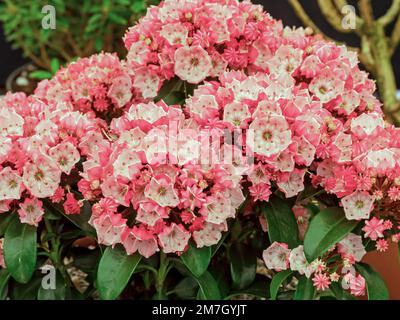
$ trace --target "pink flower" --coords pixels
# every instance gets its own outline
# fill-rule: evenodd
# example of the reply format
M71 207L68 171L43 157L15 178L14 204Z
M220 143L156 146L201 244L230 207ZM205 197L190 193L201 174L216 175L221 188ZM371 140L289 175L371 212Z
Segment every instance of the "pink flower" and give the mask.
M356 276L351 273L347 273L344 278L347 283L348 283L350 290L351 294L355 296L361 296L365 295L366 283L365 279L360 275L360 274Z
M139 208L137 212L136 220L143 223L147 224L149 226L153 227L156 223L158 221L161 219L168 217L168 213L169 211L166 207L162 207L152 202L144 202L139 204Z
M99 202L93 205L92 210L92 214L96 216L100 216L102 214L111 215L117 212L118 205L113 199L109 198L102 198Z
M305 274L308 279L315 270L316 270L315 266L316 265L312 263L308 263L305 257L304 250L303 246L301 245L296 248L291 250L289 257L290 270L297 271L301 274Z
M73 193L69 192L68 192L66 196L66 200L63 205L64 210L66 214L79 214L80 212L81 207L80 203L76 200Z
M345 213L347 219L351 220L368 219L373 208L374 198L367 192L357 191L352 194L343 198L342 198L341 202L344 208Z
M165 24L162 28L160 35L166 39L169 43L171 45L186 45L186 43L188 35L188 30L186 26L185 28L185 25L178 23L174 23L176 24Z
M44 198L53 196L59 186L61 174L61 170L58 168L53 160L47 156L41 155L33 162L27 163L24 168L23 177L23 183L31 193L34 197Z
M49 155L52 159L52 160L56 162L61 171L69 175L75 165L80 159L80 155L77 149L72 143L68 142L63 142L49 150Z
M22 223L26 223L31 225L38 226L38 223L41 221L44 214L44 211L42 206L42 202L36 198L26 198L24 202L20 204L20 208L18 211L19 216Z
M122 243L125 248L128 255L135 253L137 251L146 258L148 258L154 254L159 251L159 250L156 238L150 233L141 231L141 232L134 228L132 229L127 227L123 233L121 237Z
M351 256L354 257L355 261L361 261L361 260L366 253L366 251L362 242L362 238L361 236L350 233L343 239L339 242L337 246L338 248L338 252L344 256L348 259L350 255Z
M382 252L384 252L388 250L389 246L387 240L383 239L378 239L376 243L376 247L377 251Z
M176 50L174 58L175 60L175 74L179 76L183 80L196 84L204 80L208 75L212 67L211 58L205 50L199 46L194 46L192 47L182 47Z
M65 194L64 188L62 187L58 187L55 192L54 194L50 199L53 203L57 203L61 202L64 198Z
M126 219L123 219L120 214L110 214L104 213L99 216L92 221L92 225L96 230L99 243L109 246L113 246L116 244L121 243L121 235L125 228Z
M158 179L153 177L150 182L145 191L145 196L154 201L163 208L169 206L173 207L179 205L179 199L171 181L169 181L168 177L162 177Z
M289 266L289 258L291 250L289 249L287 244L283 243L273 242L267 249L263 251L263 259L268 269L273 269L277 271L286 270Z
M365 232L364 236L365 238L369 237L370 239L374 241L384 236L383 233L385 231L384 220L373 217L370 221L365 221L365 225L362 230Z
M177 252L183 252L188 243L190 237L190 233L183 229L183 227L173 223L169 227L165 227L163 232L160 234L158 236L164 252L166 253Z
M298 169L294 169L289 175L281 175L279 176L277 184L280 190L282 190L287 198L293 197L299 193L304 190L304 182L305 170Z
M268 201L269 197L271 194L270 185L268 184L258 183L260 184L255 184L249 187L250 194L254 199L254 201Z
M398 187L391 187L388 192L388 195L392 201L396 201L400 200L400 188Z
M249 127L249 130L251 130L251 135L248 135L248 145L254 146L254 152L263 155L267 156L276 155L288 147L291 142L291 132L285 119L283 116L275 115L271 115L264 118L259 118L252 122ZM254 142L250 140L254 138Z
M14 171L9 167L4 167L0 172L0 201L3 200L20 199L21 194L22 190L22 179L18 173Z
M210 246L216 243L220 240L222 235L222 231L227 231L227 225L224 223L219 224L215 224L207 222L205 222L201 229L193 232L193 238L195 241L198 248L200 248L206 246Z
M314 287L318 288L316 289L322 291L323 291L329 288L331 282L328 276L324 273L316 273L313 278L312 277Z

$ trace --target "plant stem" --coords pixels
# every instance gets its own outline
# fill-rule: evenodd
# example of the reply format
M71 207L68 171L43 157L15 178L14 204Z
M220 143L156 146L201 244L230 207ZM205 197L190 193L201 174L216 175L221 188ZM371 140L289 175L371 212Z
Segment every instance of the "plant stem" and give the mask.
M169 266L169 259L165 253L161 251L160 256L160 265L157 276L156 281L156 290L159 296L163 295L164 289L164 285L165 279L170 269Z
M52 262L55 268L59 270L67 283L71 283L65 267L61 260L60 251L60 241L59 237L53 236L55 237L51 237L50 242L51 246L50 251L48 254L48 256ZM53 234L54 234L52 226L50 221L46 218L44 220L46 229L48 233Z

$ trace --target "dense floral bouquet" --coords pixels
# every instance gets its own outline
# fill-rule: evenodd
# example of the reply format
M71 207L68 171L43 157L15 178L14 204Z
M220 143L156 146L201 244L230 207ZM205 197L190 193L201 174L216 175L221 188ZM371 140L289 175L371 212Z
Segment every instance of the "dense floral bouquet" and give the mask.
M287 28L249 1L223 0L167 0L149 10L139 23L128 30L124 38L128 53L124 62L111 54L101 54L79 60L58 72L53 79L41 82L33 96L9 94L0 100L0 210L1 214L0 291L5 296L8 280L10 289L32 280L32 274L45 263L56 267L62 283L52 297L74 297L75 289L70 289L71 267L87 271L92 279L84 297L92 297L97 290L102 298L117 298L133 278L133 296L153 294L158 298L226 298L244 294L273 299L350 298L367 294L370 299L388 299L387 287L377 273L361 261L368 250L386 251L389 241L400 241L400 130L385 122L379 100L374 96L375 84L359 67L355 53L312 34L312 30ZM78 256L75 248L82 240L95 239L86 250ZM47 291L39 287L37 297L49 298ZM88 268L80 267L91 256Z

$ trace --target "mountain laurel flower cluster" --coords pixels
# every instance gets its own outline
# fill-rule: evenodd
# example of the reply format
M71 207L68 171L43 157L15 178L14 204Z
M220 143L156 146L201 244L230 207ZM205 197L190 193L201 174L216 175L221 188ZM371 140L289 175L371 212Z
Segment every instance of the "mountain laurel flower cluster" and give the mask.
M283 31L282 24L263 11L262 6L253 5L249 2L225 1L181 1L170 0L162 2L159 6L149 8L146 16L141 19L139 23L128 30L124 38L125 44L128 50L127 61L129 67L133 69L136 76L133 86L141 91L145 98L154 98L163 82L176 76L192 84L197 84L208 78L217 78L227 69L255 71L266 71L268 67L265 63L273 56L273 52L280 43L280 36Z
M222 262L238 246L257 248L257 256L263 259L266 268L281 281L278 285L295 277L298 290L310 289L314 298L323 291L344 297L371 294L369 284L376 273L361 261L368 250L387 251L390 242L400 241L400 130L387 122L375 93L375 83L359 67L356 53L321 38L308 29L286 27L249 1L225 0L165 0L158 6L151 6L143 18L126 32L124 40L128 52L125 60L115 54L103 53L79 59L58 71L53 78L39 83L34 95L8 94L0 100L0 214L12 213L18 215L20 222L37 227L50 208L58 207L66 217L84 218L82 207L89 207L83 230L94 229L98 244L112 250L122 248L123 255L149 258L160 251L160 270L157 279L167 275L166 254L182 259L186 267L209 256L208 263L218 250L227 250L227 255L215 259ZM3 238L0 238L0 267L9 264L3 257ZM203 260L191 272L197 276L201 271ZM239 261L252 253L242 249ZM165 293L158 282L156 288L160 297ZM231 242L224 246L225 235ZM236 272L231 260L230 271ZM104 264L100 260L99 275ZM296 290L295 298L303 294Z
M100 135L100 122L76 111L60 110L49 106L35 96L28 97L21 93L8 94L0 100L0 138L1 142L0 157L0 208L1 212L17 209L21 222L37 226L44 214L43 199L54 201L53 197L59 198L55 201L60 203L64 198L64 190L78 181L79 177L76 165L80 162L82 157L96 151L97 146L95 139L96 135Z
M89 200L100 200L94 204L91 222L98 234L100 243L111 245L122 243L129 255L137 251L148 258L161 248L166 253L174 252L181 253L187 247L189 239L193 238L199 248L215 244L221 239L221 232L227 230L226 219L235 217L236 210L244 199L240 186L241 176L233 165L202 165L201 148L202 142L207 138L183 113L179 106L168 106L163 103L156 104L152 102L133 105L122 118L114 119L111 125L113 135L117 139L112 143L102 142L103 149L83 163L84 171L79 187L84 196ZM220 151L215 147L215 153Z
M141 94L131 86L134 78L125 66L125 62L120 60L116 54L104 53L100 53L87 58L81 58L58 71L54 77L50 80L45 80L40 82L34 94L44 102L52 105L56 105L58 109L70 109L110 121L113 118L122 114L125 108L133 101L142 101Z

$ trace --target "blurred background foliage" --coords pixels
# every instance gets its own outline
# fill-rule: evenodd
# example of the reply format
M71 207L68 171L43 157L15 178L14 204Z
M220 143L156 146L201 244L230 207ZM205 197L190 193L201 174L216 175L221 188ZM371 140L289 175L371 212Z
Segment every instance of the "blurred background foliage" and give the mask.
M4 0L0 5L0 21L3 25L3 30L7 40L11 43L13 48L20 48L24 55L35 63L39 68L51 71L54 67L54 59L58 60L60 64L71 61L76 58L87 56L100 51L117 52L122 56L124 52L122 37L127 28L146 12L148 6L160 2L156 0L84 0L76 1L54 0L50 2L46 0L27 1L23 0ZM43 16L42 9L47 4L54 6L56 13L56 29L41 29Z

